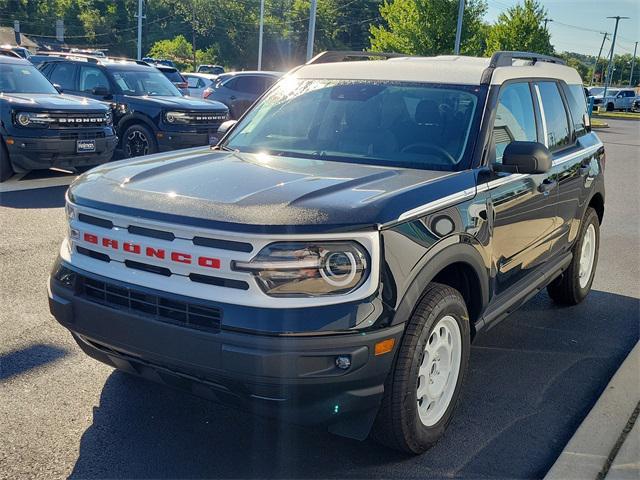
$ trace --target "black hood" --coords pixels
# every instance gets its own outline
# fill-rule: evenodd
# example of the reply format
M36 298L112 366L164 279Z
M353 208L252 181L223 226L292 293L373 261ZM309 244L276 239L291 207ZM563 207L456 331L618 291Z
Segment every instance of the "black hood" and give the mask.
M157 107L165 109L171 109L187 111L198 111L207 112L216 111L225 112L228 110L226 106L219 102L187 97L188 96L136 96L124 95L129 103L143 102L146 104L152 104Z
M126 215L139 216L169 222L243 231L263 231L274 232L335 231L366 228L393 221L406 211L473 186L474 181L472 172L457 173L385 167L341 162L270 156L261 154L212 151L205 147L106 164L96 168L78 178L70 187L69 196L74 203Z
M11 107L17 110L40 111L71 112L81 112L102 113L109 109L105 103L82 97L54 93L52 94L40 94L18 93L12 94L4 93L0 96L0 100L6 101Z

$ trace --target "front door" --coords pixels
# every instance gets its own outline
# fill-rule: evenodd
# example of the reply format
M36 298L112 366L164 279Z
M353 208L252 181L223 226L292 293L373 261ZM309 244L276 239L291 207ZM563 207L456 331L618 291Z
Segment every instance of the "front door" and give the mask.
M499 295L529 274L542 263L549 258L551 239L558 226L557 211L557 202L558 190L556 182L550 172L543 174L493 174L487 184L490 195L490 211L493 218L493 233L491 242L492 266L494 273L494 294ZM495 147L495 162L500 164L505 148L513 141L539 141L542 132L540 115L533 100L533 89L529 82L524 81L507 84L501 87L492 134L492 143Z

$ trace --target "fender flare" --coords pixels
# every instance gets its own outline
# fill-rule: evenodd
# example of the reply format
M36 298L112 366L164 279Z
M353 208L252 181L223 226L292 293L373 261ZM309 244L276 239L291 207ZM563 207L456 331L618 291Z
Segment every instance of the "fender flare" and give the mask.
M420 261L418 265L414 270L418 271L409 285L396 310L392 325L408 321L420 301L427 286L444 268L455 263L464 263L471 267L477 276L480 287L481 307L480 315L489 302L489 276L483 259L477 248L472 245L466 237L459 237L457 243L434 247L435 251L428 252Z
M136 112L127 114L120 119L117 124L116 129L120 138L122 138L124 134L123 127L126 123L129 123L133 121L133 123L143 123L147 127L151 129L152 133L157 133L158 129L149 118L144 115L143 115Z

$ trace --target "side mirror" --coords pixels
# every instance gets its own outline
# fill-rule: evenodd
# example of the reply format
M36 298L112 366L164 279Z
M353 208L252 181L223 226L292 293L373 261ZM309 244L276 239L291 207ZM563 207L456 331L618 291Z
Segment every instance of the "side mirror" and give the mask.
M57 93L63 93L63 89L59 84L55 83L53 84L54 88L59 92Z
M93 95L98 96L105 97L109 95L110 95L110 93L107 87L103 86L96 86L91 91Z
M227 120L220 125L217 131L218 137L218 138L222 138L237 122L237 120Z
M494 170L505 172L525 174L538 174L548 172L552 166L552 154L545 145L537 142L516 141L508 144L503 154L502 164L494 164Z

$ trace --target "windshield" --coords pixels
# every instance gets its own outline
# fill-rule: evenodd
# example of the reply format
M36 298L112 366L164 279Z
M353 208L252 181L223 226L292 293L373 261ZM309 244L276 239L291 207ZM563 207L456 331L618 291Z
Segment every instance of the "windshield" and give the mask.
M112 73L115 82L125 95L138 96L182 96L179 90L168 80L164 74L155 69L150 70L119 70Z
M309 80L288 78L279 83L234 129L224 146L241 151L256 152L393 166L441 170L456 170L463 167L465 154L475 138L470 134L472 125L478 121L481 88L477 86L444 85L395 82L328 80Z
M58 92L48 80L32 65L8 64L0 64L0 93L23 93L46 94L57 94Z

